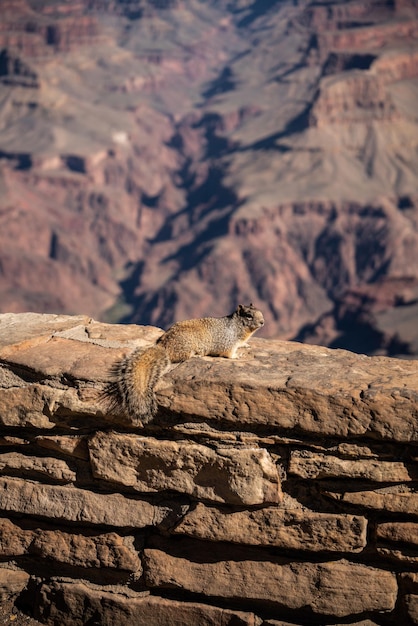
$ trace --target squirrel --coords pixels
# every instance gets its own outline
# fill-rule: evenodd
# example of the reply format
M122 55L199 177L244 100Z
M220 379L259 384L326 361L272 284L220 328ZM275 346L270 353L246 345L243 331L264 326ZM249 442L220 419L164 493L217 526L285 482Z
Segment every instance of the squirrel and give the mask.
M161 335L154 345L148 348L138 348L114 365L111 371L112 380L108 384L105 395L112 400L112 410L120 406L133 422L140 421L144 424L150 421L157 411L157 404L154 392L154 388L158 380L169 368L172 363L179 363L195 356L214 356L230 358L237 358L237 349L246 345L247 341L264 323L263 313L251 304L249 306L239 305L235 311L229 315L220 318L210 317L193 319L177 322Z

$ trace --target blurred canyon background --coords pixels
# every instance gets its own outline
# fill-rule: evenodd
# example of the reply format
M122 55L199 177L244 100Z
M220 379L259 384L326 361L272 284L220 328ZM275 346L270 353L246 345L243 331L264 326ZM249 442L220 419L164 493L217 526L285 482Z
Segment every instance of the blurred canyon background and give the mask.
M361 352L413 358L418 358L418 0L325 0L0 0L0 312L28 311L92 315L96 320L166 326L183 318L227 314L240 302L252 302L264 311L267 324L259 336L293 339Z

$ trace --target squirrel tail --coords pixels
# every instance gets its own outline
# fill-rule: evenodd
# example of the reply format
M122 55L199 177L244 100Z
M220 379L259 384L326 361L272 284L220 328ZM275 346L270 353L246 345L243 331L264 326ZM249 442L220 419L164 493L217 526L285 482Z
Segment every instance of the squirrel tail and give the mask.
M150 421L157 410L157 405L154 392L154 387L158 380L171 364L166 351L162 346L154 345L147 349L139 348L134 351L116 364L112 369L112 381L108 384L106 395L111 399L112 409L120 408L135 422L139 420L143 423Z

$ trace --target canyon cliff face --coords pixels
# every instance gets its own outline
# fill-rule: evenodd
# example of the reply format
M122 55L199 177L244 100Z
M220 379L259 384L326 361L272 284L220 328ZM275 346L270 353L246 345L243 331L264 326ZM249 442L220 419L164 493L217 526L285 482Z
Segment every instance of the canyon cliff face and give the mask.
M24 626L29 615L50 626L101 624L173 626L221 625L274 626L341 624L356 626L413 626L418 624L418 464L417 460L418 362L365 355L277 340L250 339L249 349L239 359L195 358L176 366L160 380L157 391L158 413L150 424L131 423L117 408L109 411L103 396L111 366L132 348L151 345L162 332L157 328L99 323L85 316L0 314L0 618Z
M104 320L168 325L179 318L228 314L239 301L256 303L266 315L265 336L289 338L375 354L418 355L418 125L417 114L418 8L415 2L233 2L167 2L88 0L70 4L22 0L2 3L0 39L0 311L82 312Z

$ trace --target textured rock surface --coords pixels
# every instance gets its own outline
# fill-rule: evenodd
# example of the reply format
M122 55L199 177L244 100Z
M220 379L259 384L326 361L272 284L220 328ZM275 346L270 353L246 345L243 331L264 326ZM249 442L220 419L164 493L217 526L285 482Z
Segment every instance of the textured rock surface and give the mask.
M346 491L342 485L338 491L325 491L330 497L344 503L349 503L360 507L379 511L410 514L415 515L418 510L418 494L415 490L411 490L402 485L394 489L384 488L376 490L372 489L364 491Z
M390 573L341 560L341 561L315 563L278 563L267 561L252 561L250 550L245 561L224 560L221 555L221 551L213 552L211 557L215 562L196 563L193 548L173 557L162 550L148 549L144 551L145 559L146 582L152 587L174 588L181 587L192 592L214 597L260 601L280 607L291 609L310 607L313 612L338 617L359 614L368 611L387 611L393 609L396 601L397 589L396 577Z
M171 508L152 504L147 501L127 498L117 493L113 494L104 494L73 487L61 487L10 478L0 479L1 507L4 511L52 519L59 521L82 522L107 526L142 528L155 523L161 523L169 512Z
M0 568L0 601L5 601L18 596L25 588L29 580L29 576L26 572L8 569L6 568Z
M374 459L348 460L329 455L304 451L295 451L291 455L288 473L304 478L343 478L347 477L356 478L360 478L376 482L385 482L389 483L406 482L418 478L416 474L416 468L412 467L409 471L402 462L384 462Z
M396 522L386 522L378 525L376 534L379 539L390 541L406 543L414 546L418 546L418 524L411 522L398 523Z
M416 422L416 409L418 397L418 368L415 362L358 356L345 351L334 351L324 348L270 340L267 345L263 340L253 339L254 351L250 357L236 362L232 367L225 361L202 361L202 377L199 381L194 375L195 362L188 361L174 370L170 377L172 383L160 390L162 404L177 414L199 415L205 419L237 425L244 428L268 426L271 431L289 431L300 434L315 434L356 439L360 436L399 441L418 441Z
M360 551L365 547L367 523L364 517L358 516L318 513L306 510L293 510L284 503L284 508L272 507L254 511L224 512L219 509L198 504L196 508L187 514L180 524L176 527L175 532L197 538L215 541L226 541L242 544L279 547L298 550L318 551L355 552Z
M26 475L30 477L42 476L55 482L69 483L76 479L76 474L68 465L65 461L59 459L49 458L41 458L28 456L15 452L0 454L0 473L4 474L16 472L20 475Z
M157 388L158 413L146 427L132 423L117 411L110 411L102 394L112 363L137 346L151 344L162 332L156 328L102 324L88 318L30 314L0 315L0 531L0 619L17 614L16 625L24 626L25 614L13 613L12 603L49 626L142 623L161 626L179 625L318 626L325 624L407 626L417 623L418 513L418 362L359 356L345 351L254 338L241 359L196 358L175 367L162 378Z
M2 557L19 556L27 554L33 555L43 559L89 568L112 568L140 573L141 565L137 552L133 549L133 537L121 538L117 533L97 534L86 536L82 534L72 534L54 530L26 530L6 519L0 519L0 552Z
M237 505L241 504L252 505L279 502L279 479L276 465L265 450L257 448L240 450L236 448L223 447L215 451L205 446L184 442L161 441L148 437L102 433L98 433L88 442L93 475L97 478L122 486L130 486L140 492L158 492L172 490L191 495L199 499L216 501Z
M201 623L207 626L255 626L259 623L253 614L219 608L191 602L184 603L151 596L147 594L132 593L120 594L80 583L54 582L42 586L40 593L40 604L38 616L44 623L56 626L83 626L92 614L101 623L130 626L140 618L140 623L152 626L194 626Z

